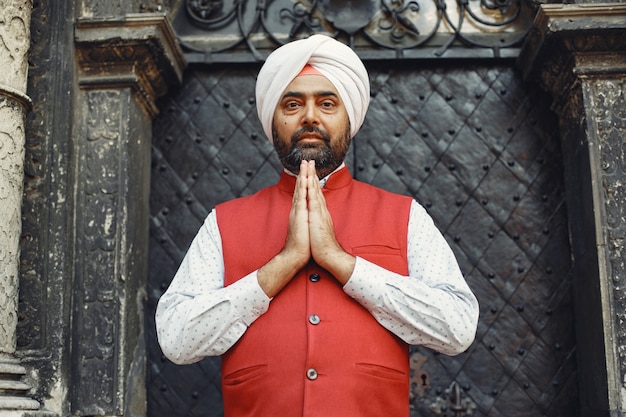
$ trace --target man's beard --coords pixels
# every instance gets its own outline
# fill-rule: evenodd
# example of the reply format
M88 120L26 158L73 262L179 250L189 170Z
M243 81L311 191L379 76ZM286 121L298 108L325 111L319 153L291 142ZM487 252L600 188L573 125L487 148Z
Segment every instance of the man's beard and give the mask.
M350 129L348 127L342 136L335 143L333 148L331 145L331 139L328 133L314 126L301 128L293 134L290 141L279 138L275 129L272 130L274 147L281 162L284 168L295 174L299 173L300 165L303 160L309 161L314 160L318 176L322 178L331 173L342 164L348 151L350 140ZM303 144L299 143L298 138L305 133L316 133L321 136L323 143L308 144Z

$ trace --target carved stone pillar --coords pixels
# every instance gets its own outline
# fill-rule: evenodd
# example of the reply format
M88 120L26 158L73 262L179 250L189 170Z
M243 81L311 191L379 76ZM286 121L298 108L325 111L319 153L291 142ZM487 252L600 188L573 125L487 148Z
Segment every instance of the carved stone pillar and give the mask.
M537 79L554 97L553 107L559 116L564 160L566 193L574 271L574 293L581 416L597 416L622 415L626 410L626 268L625 262L626 220L626 45L624 38L626 27L626 3L576 5L543 5L536 17L534 28L520 55L519 64L527 77Z
M155 100L167 91L168 84L181 81L184 61L169 22L164 15L138 14L116 19L81 19L77 21L75 37L80 87L75 118L76 158L76 216L75 273L72 364L72 415L87 416L119 415L138 416L145 415L145 347L143 343L143 319L142 312L147 274L150 164L152 119L157 111Z
M27 54L30 40L29 31L32 3L26 0L10 0L2 3L0 10L0 70L0 415L21 416L39 409L39 403L29 397L30 387L21 380L27 372L15 355L16 348L19 254L19 239L21 231L21 209L25 144L25 117L31 105L30 99L25 95L28 69Z

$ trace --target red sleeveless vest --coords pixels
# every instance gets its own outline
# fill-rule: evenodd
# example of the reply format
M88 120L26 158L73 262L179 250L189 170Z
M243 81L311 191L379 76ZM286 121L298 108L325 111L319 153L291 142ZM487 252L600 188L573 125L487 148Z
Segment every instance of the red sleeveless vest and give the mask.
M368 311L346 294L336 280L314 262L310 262L271 302L269 310L254 322L242 337L222 358L222 387L226 417L409 417L409 371L408 346L378 323ZM331 176L323 191L332 216L338 241L345 250L400 274L407 275L406 243L411 198L390 193L352 179L345 167ZM262 266L281 250L286 236L295 178L283 173L279 183L250 196L231 201L217 206L217 220L222 235L225 267L225 286L230 284Z

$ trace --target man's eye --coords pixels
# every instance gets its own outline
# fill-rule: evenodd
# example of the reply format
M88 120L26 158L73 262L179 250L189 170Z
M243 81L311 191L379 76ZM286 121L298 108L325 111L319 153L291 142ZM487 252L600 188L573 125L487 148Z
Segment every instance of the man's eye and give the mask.
M322 102L322 104L323 107L327 107L329 108L334 106L334 102L330 101L326 101Z

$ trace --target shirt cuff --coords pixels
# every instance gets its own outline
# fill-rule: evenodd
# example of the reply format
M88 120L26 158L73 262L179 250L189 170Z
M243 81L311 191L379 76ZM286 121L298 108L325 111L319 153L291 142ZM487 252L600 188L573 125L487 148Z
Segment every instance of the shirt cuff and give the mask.
M386 275L390 272L383 268L364 259L357 256L355 266L353 272L348 281L343 288L346 294L352 297L366 307L377 308L384 306L382 295L386 292Z
M233 296L230 301L232 306L245 324L249 326L258 318L267 311L269 307L270 299L258 284L257 271L256 270L227 287L232 291Z

